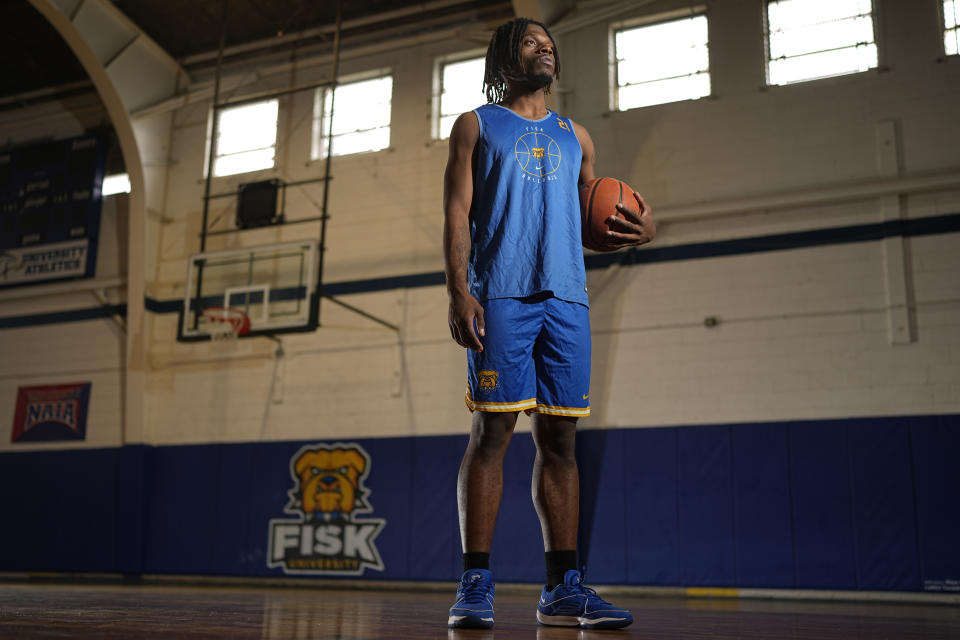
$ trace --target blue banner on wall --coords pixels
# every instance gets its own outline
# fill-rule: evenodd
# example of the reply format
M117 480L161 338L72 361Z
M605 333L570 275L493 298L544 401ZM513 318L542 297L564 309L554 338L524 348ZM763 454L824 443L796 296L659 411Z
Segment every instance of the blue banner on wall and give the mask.
M102 200L101 191L106 162L107 138L101 133L92 133L80 137L13 148L0 152L0 288L33 284L95 275L96 259Z

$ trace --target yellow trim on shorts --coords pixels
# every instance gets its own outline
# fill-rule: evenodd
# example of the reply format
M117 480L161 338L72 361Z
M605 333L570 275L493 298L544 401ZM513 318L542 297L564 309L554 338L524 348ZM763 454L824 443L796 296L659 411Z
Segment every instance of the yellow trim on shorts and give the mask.
M588 417L591 413L590 407L566 407L554 406L537 403L536 398L532 398L515 402L477 402L472 399L468 383L465 394L465 404L470 411L506 412L523 410L526 414L536 413L572 417Z
M575 417L588 417L590 414L590 407L559 407L540 404L538 403L534 408L528 411L528 413L540 413L549 415L553 415Z
M515 402L508 402L504 403L498 402L477 402L472 400L469 386L468 384L465 395L465 404L470 411L507 412L525 410L529 411L536 407L536 398L527 399Z

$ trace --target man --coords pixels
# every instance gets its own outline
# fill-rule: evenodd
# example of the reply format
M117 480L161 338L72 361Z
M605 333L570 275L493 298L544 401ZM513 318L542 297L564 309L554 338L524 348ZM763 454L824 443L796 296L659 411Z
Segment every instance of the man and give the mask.
M457 343L468 349L468 383L466 404L473 413L471 435L458 476L458 500L464 571L448 623L450 627L492 628L494 587L488 559L502 491L502 462L520 410L529 412L536 451L532 491L543 534L547 577L536 615L541 624L590 628L618 628L632 623L630 612L607 603L583 585L576 558L579 498L578 471L574 456L574 437L578 417L589 415L590 336L585 272L581 246L578 186L594 178L595 148L585 128L547 109L544 96L561 69L557 47L545 26L529 19L516 19L497 28L487 50L484 84L488 104L460 116L452 128L444 185L444 241L451 335ZM620 248L650 242L656 232L649 208L637 193L641 211L620 206L626 220L611 217L609 237Z

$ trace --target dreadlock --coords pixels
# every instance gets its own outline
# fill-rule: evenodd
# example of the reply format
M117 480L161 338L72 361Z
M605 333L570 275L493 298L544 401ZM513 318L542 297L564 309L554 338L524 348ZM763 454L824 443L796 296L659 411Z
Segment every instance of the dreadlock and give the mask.
M555 78L559 78L560 68L560 58L556 43L546 26L538 21L527 18L517 18L498 27L491 38L486 54L484 78L484 90L488 103L502 103L506 90L508 81L518 81L522 79L522 73L520 52L522 40L527 28L531 24L540 26L554 44L553 50ZM550 86L544 88L545 93L550 94Z

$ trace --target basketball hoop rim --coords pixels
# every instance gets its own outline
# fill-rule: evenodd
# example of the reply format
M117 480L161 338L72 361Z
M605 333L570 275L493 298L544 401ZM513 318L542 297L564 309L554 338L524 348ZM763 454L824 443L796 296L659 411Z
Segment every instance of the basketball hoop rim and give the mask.
M202 309L202 316L211 322L226 324L230 326L234 335L239 336L248 334L250 330L250 319L246 313L241 309L233 307L215 306Z

